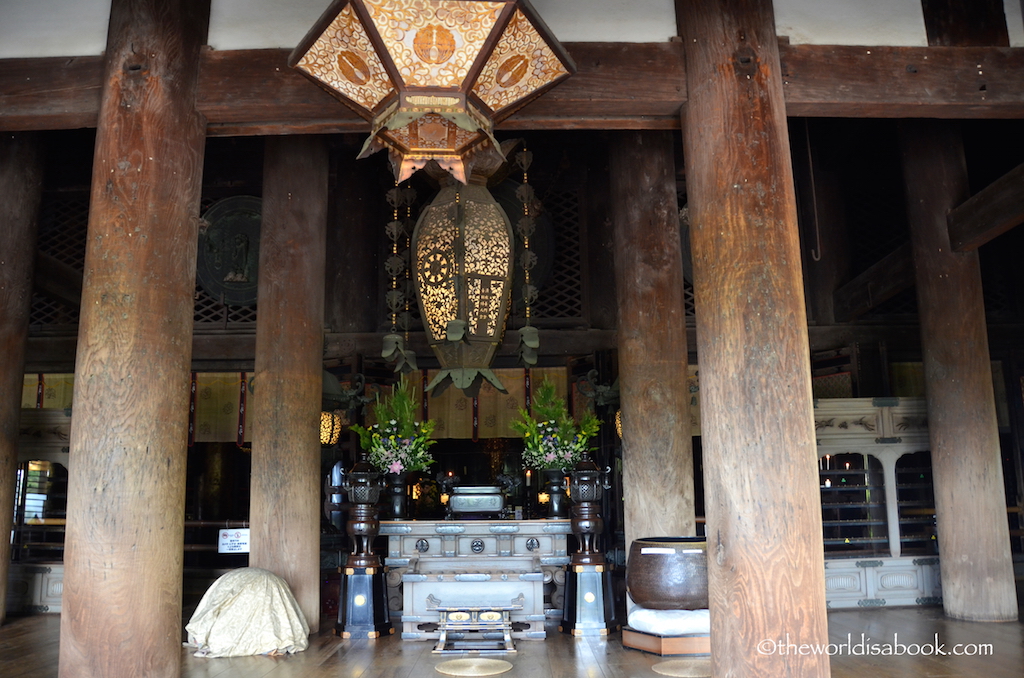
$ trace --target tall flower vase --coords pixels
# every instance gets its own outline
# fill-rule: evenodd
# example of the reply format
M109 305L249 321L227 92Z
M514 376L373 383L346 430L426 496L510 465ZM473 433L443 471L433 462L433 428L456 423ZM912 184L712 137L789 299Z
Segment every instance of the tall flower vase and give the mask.
M549 494L547 518L567 518L569 514L569 503L565 491L565 473L560 469L542 469L544 485L543 492Z
M408 493L407 484L409 477L409 473L385 473L386 485L386 493L388 504L388 515L391 520L405 520L409 518L408 509Z

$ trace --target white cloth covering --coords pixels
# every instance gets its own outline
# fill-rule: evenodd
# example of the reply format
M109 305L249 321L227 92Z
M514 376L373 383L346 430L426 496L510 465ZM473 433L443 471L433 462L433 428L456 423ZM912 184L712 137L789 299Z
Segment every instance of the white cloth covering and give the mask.
M187 646L197 647L196 657L225 657L298 652L308 648L309 627L299 606L285 581L271 572L258 568L241 568L224 574L214 582L204 595L185 629L188 635Z
M643 608L637 605L628 613L628 625L635 630L647 633L664 636L672 636L694 634L710 634L710 618L708 609L688 610L658 610Z

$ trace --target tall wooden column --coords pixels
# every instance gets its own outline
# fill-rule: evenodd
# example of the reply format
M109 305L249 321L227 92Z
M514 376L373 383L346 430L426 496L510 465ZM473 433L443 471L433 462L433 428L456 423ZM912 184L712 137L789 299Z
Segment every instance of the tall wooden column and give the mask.
M319 575L320 471L319 414L321 410L328 159L325 141L318 137L268 137L264 157L263 205L259 262L258 303L254 392L251 409L253 428L250 513L251 541L250 565L272 571L287 580L313 633L319 629L320 607Z
M60 661L61 678L84 676L146 676L176 678L180 675L184 498L193 305L205 123L194 107L200 46L205 42L208 6L186 0L113 0L111 11L93 173L74 390L74 420L71 437Z
M19 426L26 343L31 303L37 228L36 223L42 187L42 164L36 134L0 134L0 357L0 433L0 507L5 507L0 518L0 535L10 535L15 492ZM0 604L0 625L5 620L7 583L10 558L10 539L4 537L0 542Z
M683 275L672 135L667 132L633 131L615 133L611 140L609 163L615 251L614 260L617 293L619 377L622 417L624 527L627 547L636 538L694 535L695 527L692 440L687 383L687 344L683 290Z
M325 323L333 333L359 333L376 331L384 310L377 287L377 272L379 268L380 238L384 223L390 219L384 196L387 189L378 178L387 174L383 154L367 159L357 159L365 135L340 135L341 140L334 152L332 162L335 176L328 214L328 250L335 254L327 261L326 279ZM355 353L354 346L342 346L345 354Z
M686 56L688 102L683 123L696 301L707 528L713 676L829 676L829 656L793 653L773 643L827 644L823 551L806 322L793 181L774 18L770 0L679 0L676 5Z
M901 141L921 331L944 609L950 617L975 621L1014 621L1018 615L1004 495L1003 477L978 251L960 253L951 251L946 214L970 196L961 136L955 123L940 121L914 121L901 124Z

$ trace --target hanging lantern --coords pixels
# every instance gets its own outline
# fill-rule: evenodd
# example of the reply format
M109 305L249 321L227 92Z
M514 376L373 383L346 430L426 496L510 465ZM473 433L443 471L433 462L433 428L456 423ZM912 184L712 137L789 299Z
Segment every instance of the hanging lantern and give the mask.
M336 412L322 411L320 421L320 441L321 445L337 445L344 422L344 418Z
M396 178L401 182L433 160L464 184L480 159L501 154L492 134L494 123L507 117L534 98L576 71L573 62L526 0L335 0L288 58L290 64L371 122L371 132L360 158L387 147Z
M443 188L434 200L422 213L415 230L412 243L415 286L428 342L441 363L442 370L427 388L431 390L449 380L468 393L474 393L485 378L502 392L506 391L488 366L502 340L509 306L513 273L513 236L508 217L484 186L455 184Z

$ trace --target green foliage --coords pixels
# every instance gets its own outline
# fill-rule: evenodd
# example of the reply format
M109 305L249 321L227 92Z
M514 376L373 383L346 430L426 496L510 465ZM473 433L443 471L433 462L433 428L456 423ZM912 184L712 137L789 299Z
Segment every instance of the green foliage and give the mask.
M372 408L378 423L368 427L354 425L350 428L358 433L361 447L368 452L368 461L382 472L399 473L424 470L435 462L428 448L437 442L431 439L435 424L432 420L418 421L418 408L413 389L413 383L402 376L390 395L378 399Z
M567 469L575 466L580 460L589 440L599 431L600 421L588 410L578 423L568 412L564 399L557 396L555 385L546 379L537 390L533 403L534 416L525 409L520 409L520 418L510 424L511 428L522 436L524 441L523 468L544 469Z

